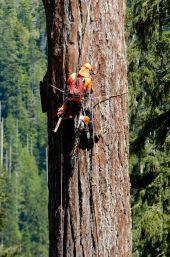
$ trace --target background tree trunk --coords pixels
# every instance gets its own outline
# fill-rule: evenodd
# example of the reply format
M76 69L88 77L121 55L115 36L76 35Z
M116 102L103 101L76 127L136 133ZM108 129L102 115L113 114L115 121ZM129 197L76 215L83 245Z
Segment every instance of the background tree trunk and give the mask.
M43 82L47 96L46 100L48 117L49 151L49 219L50 257L63 256L79 256L124 257L131 256L131 221L129 187L128 160L128 133L127 100L127 80L124 18L125 14L124 0L83 0L57 0L44 0L47 23L48 45L48 70ZM73 143L73 124L69 121L64 121L57 135L52 132L55 126L57 108L62 104L63 98L62 94L49 85L63 89L69 73L78 71L82 64L88 62L94 66L95 75L92 79L94 89L96 98L94 102L95 132L102 135L99 141L90 151L79 149L77 161L72 171L69 162L69 156Z

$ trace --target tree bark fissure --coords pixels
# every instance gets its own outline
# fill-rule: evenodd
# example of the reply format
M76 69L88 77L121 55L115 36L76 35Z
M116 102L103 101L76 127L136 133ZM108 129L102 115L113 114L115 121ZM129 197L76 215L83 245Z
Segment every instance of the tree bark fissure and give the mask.
M44 4L46 12L49 56L48 61L48 70L46 78L48 82L47 110L48 118L49 148L49 219L50 257L67 256L89 257L93 256L102 257L131 257L131 219L129 198L128 151L127 85L126 54L124 24L124 1L112 0L103 1L99 0L90 1L84 0L63 0L55 1L45 0ZM95 96L101 98L94 99L93 108L95 123L95 133L101 135L100 141L89 150L79 149L76 164L72 170L69 161L69 157L74 141L74 123L65 119L56 135L52 131L55 126L57 108L62 104L63 96L48 84L50 84L61 89L65 89L65 82L69 73L77 71L86 61L94 66L94 75L92 79Z

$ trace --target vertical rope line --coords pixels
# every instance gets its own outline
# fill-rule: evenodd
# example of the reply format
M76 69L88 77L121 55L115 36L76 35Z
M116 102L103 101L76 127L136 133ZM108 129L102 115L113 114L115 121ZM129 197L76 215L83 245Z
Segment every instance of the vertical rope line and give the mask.
M76 159L76 164L77 178L77 224L76 225L77 229L76 234L77 232L76 239L76 252L78 248L78 237L79 239L78 234L79 234L78 231L78 220L79 206L79 193L78 189L79 175L79 171L78 166L79 168L78 161L78 155Z
M76 228L77 231L76 232L77 236L76 234L76 251L78 251L78 221L79 205L79 190L78 186L79 178L78 169L79 165L77 164L79 164L78 155L78 145L77 147L77 156L75 157L76 159L76 163L75 163L77 175L77 208L76 212L77 212L76 214L77 218L76 216L77 221ZM76 80L78 75L78 70L80 67L80 63L82 48L82 43L83 37L81 37L81 41L80 44L78 40L78 56L76 66ZM79 122L80 114L77 117L77 122L76 126L77 126ZM78 13L78 26L79 24L79 15L81 15L81 13ZM79 34L79 31L77 31L77 38ZM81 10L79 7L79 11L81 12ZM82 104L82 108L83 110L83 106ZM82 113L82 110L81 111ZM74 123L75 125L75 122Z
M97 160L96 155L96 151L95 136L95 132L94 119L94 115L93 104L92 100L93 98L91 94L90 96L91 105L90 108L91 106L92 120L93 136L93 142L94 146L93 144L94 150L94 169L96 172L96 166ZM98 232L97 223L98 225L96 218L95 205L93 199L93 195L92 196L93 207L94 215L94 220L96 228L97 245L97 257L99 257L99 251ZM92 162L93 160L93 154L92 156ZM93 193L93 191L91 192Z
M64 126L62 123L61 132L61 183L60 181L61 185L61 243L62 257L63 255L63 246L64 230L64 216L63 203L62 205L63 201L63 166L64 160L63 145L63 126ZM62 89L64 90L63 92L62 99L64 105L65 96L65 84L64 80L62 80L63 82L63 87ZM64 65L63 67L65 67Z
M60 179L61 187L61 214L60 212L61 218L61 252L63 257L63 228L62 215L63 217L62 212L62 200L63 202L62 195L62 187L63 189L62 185L63 181L62 177L63 173L63 159L62 150L61 152L61 175ZM62 147L60 148L62 149Z
M62 247L61 248L62 252L62 256L64 255L63 250L64 250L63 248L64 230L64 216L63 201L63 174L64 158L65 160L64 155L63 138L63 134L64 124L62 124L61 131L61 243ZM62 89L63 91L62 100L63 106L65 101L65 96L66 84L64 79L64 75L65 59L65 54L64 47L63 45L62 56L63 54L62 65ZM63 9L63 16L65 16L65 13L64 2L62 7ZM56 6L56 0L54 0ZM64 36L62 34L62 36L64 40ZM55 13L55 10L54 11ZM64 27L64 24L63 25Z
M63 164L64 160L63 145L63 123L61 129L61 243L62 257L63 255L63 246L64 230L64 216L63 203L62 205L63 201ZM64 105L65 96L64 92L62 98L63 102ZM63 84L63 90L65 87ZM64 84L64 80L63 83Z

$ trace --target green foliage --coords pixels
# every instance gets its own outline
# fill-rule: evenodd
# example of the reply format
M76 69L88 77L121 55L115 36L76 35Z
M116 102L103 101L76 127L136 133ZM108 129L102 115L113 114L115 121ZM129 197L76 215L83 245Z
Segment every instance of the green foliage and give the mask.
M4 250L1 246L0 248L0 257L15 257L16 256L17 257L20 251L21 250L17 247L9 247L9 248Z
M169 148L170 144L168 127L170 123L169 88L169 65L170 39L169 22L168 18L169 16L168 1L154 0L150 1L144 0L134 0L127 12L127 27L128 55L128 72L130 95L130 113L129 117L130 123L130 138L131 160L130 166L132 190L133 237L133 257L144 257L169 256L168 248L169 212L168 179L170 174L169 163Z
M41 113L38 85L45 72L45 54L39 50L40 46L38 41L42 36L36 25L36 20L39 19L34 17L36 12L40 8L37 0L34 10L32 8L32 4L28 1L21 1L17 2L18 8L16 8L15 2L11 0L6 4L4 3L1 14L0 37L2 47L0 51L1 67L0 65L1 73L1 89L2 113L5 118L10 114L13 115L14 119L19 121L19 132L21 136L21 142L25 145L27 134L34 141L35 145L38 143L39 137L44 137L46 139L45 129L44 132L38 123L37 114L40 120L45 120L43 115ZM37 133L37 127L39 132L41 133ZM44 147L45 143L41 146ZM37 151L35 146L35 151Z
M0 199L1 203L0 214L0 243L2 246L0 249L0 256L6 256L29 257L38 256L45 257L48 255L47 200L47 188L45 168L45 155L47 142L46 123L45 115L41 111L39 91L39 83L46 71L46 60L45 19L41 1L36 0L32 1L28 0L7 0L0 3L0 39L1 43L0 56L0 79L1 87L0 100L2 104L2 116L4 120L4 138L3 161L3 170L5 170L5 178L3 184L3 192L0 191Z
M4 226L5 214L5 210L3 206L3 205L6 201L7 200L7 196L4 191L4 176L2 175L0 177L0 234L2 231ZM1 172L2 173L2 169Z
M9 204L10 200L9 199L9 195L7 191L7 178L5 173L3 169L1 167L0 185L0 237L1 241L0 252L0 256L3 257L11 257L16 256L19 252L19 247L17 246L13 247L5 247L5 249L3 243L4 235L4 227L5 229L8 223L8 217L6 205ZM15 220L12 220L11 225L11 227L15 227L18 225L13 221ZM13 229L9 230L12 231L12 230Z

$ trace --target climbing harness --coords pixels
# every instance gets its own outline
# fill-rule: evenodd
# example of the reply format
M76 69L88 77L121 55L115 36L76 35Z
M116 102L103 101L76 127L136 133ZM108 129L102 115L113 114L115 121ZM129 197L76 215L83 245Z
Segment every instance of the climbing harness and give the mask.
M72 101L77 102L79 101L79 103L85 94L84 89L84 83L85 79L80 77L79 78L77 74L76 73L76 77L72 80L72 82L68 84L67 89L67 93L70 99L71 97Z

